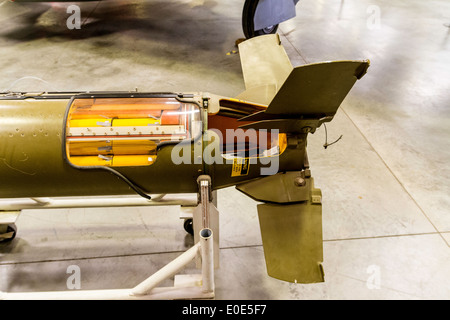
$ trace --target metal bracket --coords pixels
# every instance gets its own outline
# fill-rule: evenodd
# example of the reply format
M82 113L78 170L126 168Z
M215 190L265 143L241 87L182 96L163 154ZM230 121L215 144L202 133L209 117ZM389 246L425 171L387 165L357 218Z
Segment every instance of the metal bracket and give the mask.
M218 250L218 242L213 230L205 226L213 226L218 231L217 218L211 219L210 214L215 208L210 199L210 177L202 177L199 181L199 195L200 201L194 213L194 221L200 217L201 225L200 231L195 235L198 240L195 245L139 284L133 288L129 289L105 290L86 290L12 293L0 292L0 300L33 300L37 299L62 300L71 300L75 299L84 300L118 299L123 300L198 299L213 299L215 295L214 272L214 259ZM201 274L176 275L182 269L194 260L201 261ZM157 287L161 283L175 274L174 285L170 287ZM46 204L47 202L34 199L35 202ZM160 205L166 205L162 200ZM6 214L0 218L7 218Z

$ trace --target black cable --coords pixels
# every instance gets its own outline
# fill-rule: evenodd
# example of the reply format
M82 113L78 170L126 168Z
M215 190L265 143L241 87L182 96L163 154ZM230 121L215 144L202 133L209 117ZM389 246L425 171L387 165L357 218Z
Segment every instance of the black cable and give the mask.
M128 184L130 188L136 192L136 193L142 197L147 199L150 200L152 199L151 196L147 194L138 186L122 174L116 170L112 168L108 167L99 167L101 166L95 168L100 169L101 169L109 171L121 179L126 183Z
M327 129L325 123L323 123L325 130L325 142L323 146L326 150L327 148L327 147L334 144L339 141L342 137L342 135L336 140L334 142L330 143L327 142Z

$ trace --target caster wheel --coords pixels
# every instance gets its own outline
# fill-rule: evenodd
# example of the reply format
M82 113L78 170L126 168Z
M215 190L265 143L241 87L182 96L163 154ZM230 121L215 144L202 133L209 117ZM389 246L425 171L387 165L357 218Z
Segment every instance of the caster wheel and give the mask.
M193 223L193 219L186 219L184 223L184 228L186 232L192 235L194 234Z
M246 0L244 4L243 12L242 17L242 26L244 34L247 39L258 36L268 34L276 34L278 27L278 25L270 26L266 28L258 30L254 30L254 18L257 6L258 6L259 0Z

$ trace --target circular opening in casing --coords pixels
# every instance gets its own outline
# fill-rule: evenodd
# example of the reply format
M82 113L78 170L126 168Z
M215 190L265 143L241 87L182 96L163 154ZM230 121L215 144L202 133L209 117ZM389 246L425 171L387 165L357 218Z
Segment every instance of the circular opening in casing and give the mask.
M207 228L203 229L200 232L200 236L204 238L207 238L211 237L212 234L212 230Z

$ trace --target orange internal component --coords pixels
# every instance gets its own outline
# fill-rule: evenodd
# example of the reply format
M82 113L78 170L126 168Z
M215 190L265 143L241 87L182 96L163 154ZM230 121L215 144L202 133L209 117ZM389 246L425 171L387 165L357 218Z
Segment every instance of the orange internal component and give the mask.
M191 122L200 120L200 113L197 105L178 101L174 98L104 98L86 99L80 98L73 101L66 120L66 149L68 161L77 166L141 166L150 165L155 162L157 157L156 153L158 142L170 140L180 141L191 137L194 133L190 132L192 127Z

